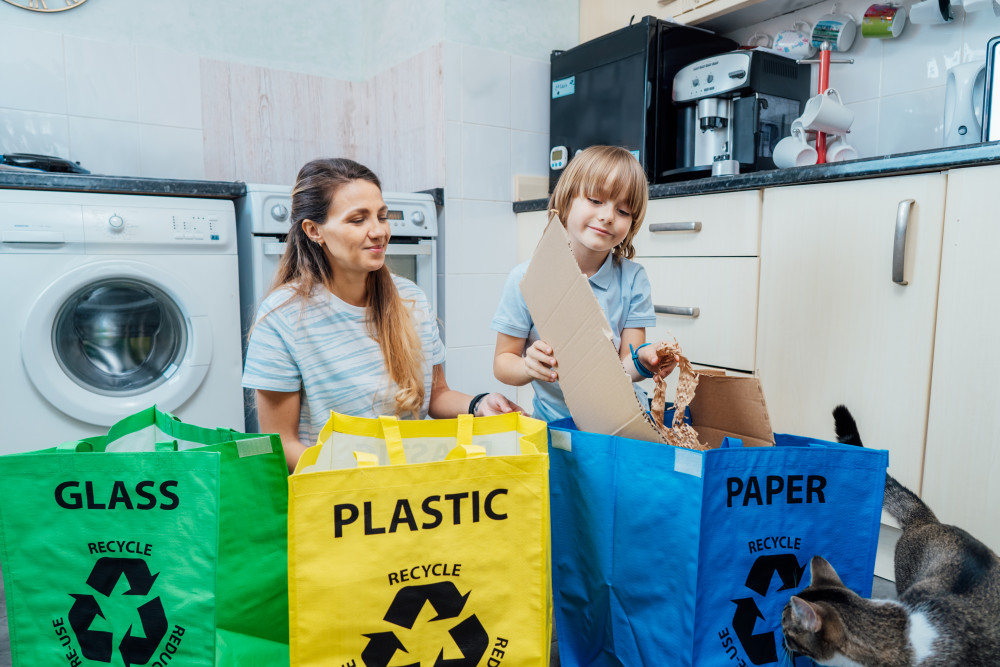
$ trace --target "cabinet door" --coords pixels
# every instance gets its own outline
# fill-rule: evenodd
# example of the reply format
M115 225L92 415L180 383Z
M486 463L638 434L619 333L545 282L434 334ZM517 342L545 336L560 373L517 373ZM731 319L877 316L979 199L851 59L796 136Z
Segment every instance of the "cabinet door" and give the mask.
M934 359L922 495L941 521L958 525L1000 552L1000 348L997 341L1000 330L1000 265L997 261L997 250L1000 246L1000 226L997 213L1000 208L1000 165L956 170L949 173Z
M834 440L832 409L840 403L849 407L857 420L866 446L890 450L890 472L918 494L929 396L946 177L937 173L769 189L764 192L757 347L757 362L774 430ZM893 281L893 247L899 202L914 199L909 215L905 249L905 286Z
M641 262L643 257L686 256L757 256L759 248L760 190L745 191L650 200L642 226L634 238L637 260Z

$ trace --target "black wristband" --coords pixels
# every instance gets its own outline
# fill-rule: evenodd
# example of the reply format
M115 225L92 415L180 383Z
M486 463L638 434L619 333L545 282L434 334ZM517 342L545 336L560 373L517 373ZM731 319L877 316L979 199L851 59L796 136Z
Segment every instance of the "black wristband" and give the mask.
M472 398L469 404L468 413L474 416L475 415L475 411L479 404L488 394L488 392L479 394Z

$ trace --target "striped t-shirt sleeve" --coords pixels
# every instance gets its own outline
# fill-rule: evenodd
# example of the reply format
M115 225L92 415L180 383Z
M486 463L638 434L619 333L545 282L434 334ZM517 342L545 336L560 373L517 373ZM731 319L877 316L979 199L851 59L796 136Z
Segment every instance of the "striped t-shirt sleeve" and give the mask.
M282 309L274 307L287 299L287 295L276 292L269 296L263 303L249 340L243 378L243 386L248 388L288 392L298 391L302 385L302 377L297 363L293 354L295 331L290 325ZM280 299L274 299L280 294Z

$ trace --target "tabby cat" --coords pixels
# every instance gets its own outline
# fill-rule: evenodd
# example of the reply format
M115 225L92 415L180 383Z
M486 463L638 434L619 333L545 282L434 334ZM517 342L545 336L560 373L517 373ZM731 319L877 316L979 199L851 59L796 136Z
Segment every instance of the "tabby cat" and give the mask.
M989 548L960 528L940 523L930 509L916 496L887 474L883 507L902 525L902 534L895 551L895 572L898 601L864 599L843 585L832 566L819 555L811 560L811 584L791 600L783 611L782 624L788 653L808 656L820 665L835 667L984 667L1000 665L1000 559ZM845 406L838 406L833 413L839 442L862 446L855 420Z

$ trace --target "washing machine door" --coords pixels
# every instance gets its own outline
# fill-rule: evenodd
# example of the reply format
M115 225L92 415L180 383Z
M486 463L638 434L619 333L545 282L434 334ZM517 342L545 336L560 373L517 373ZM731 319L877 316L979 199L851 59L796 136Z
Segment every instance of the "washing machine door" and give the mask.
M177 278L151 264L117 260L88 263L55 279L31 309L21 335L22 360L32 382L44 397L59 410L79 420L107 427L124 417L155 404L166 411L177 409L194 393L206 376L213 346L209 322L198 295Z

